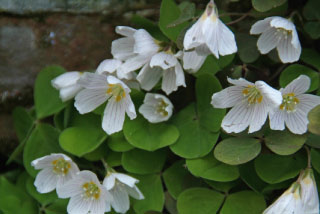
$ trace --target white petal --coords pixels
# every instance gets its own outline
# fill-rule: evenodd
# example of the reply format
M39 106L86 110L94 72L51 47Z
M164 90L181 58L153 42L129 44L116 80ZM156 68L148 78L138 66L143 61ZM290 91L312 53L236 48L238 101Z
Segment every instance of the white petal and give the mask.
M184 69L189 71L189 73L194 73L198 71L201 67L206 59L207 56L205 55L199 55L196 51L192 51L186 52L186 50L183 54L183 67Z
M106 74L115 72L120 66L123 63L120 60L116 59L106 59L101 62L96 70L96 73L101 74L105 73Z
M117 26L115 30L117 34L119 34L123 36L129 37L133 36L133 35L137 30L133 28L125 26Z
M304 206L304 213L307 214L319 214L319 200L317 188L316 183L314 178L313 173L311 169L307 169L305 173L307 173L308 174L304 176L301 182L301 187L302 199Z
M223 22L218 19L218 26L219 30L218 35L219 33L218 44L219 54L223 56L226 55L228 55L237 52L237 47L234 34L233 33Z
M270 22L273 18L274 17L269 17L262 20L258 21L253 25L252 26L250 30L250 34L260 34L264 32L270 28Z
M281 91L283 95L284 94L293 93L296 95L299 95L304 93L309 89L311 81L309 77L305 75L300 75L300 76L292 81Z
M284 130L285 128L285 122L286 114L288 114L284 111L279 109L275 109L274 111L269 112L269 124L271 129L274 130Z
M132 187L132 188L128 186L123 187L125 188L127 193L132 197L138 200L143 200L144 198L144 196L138 188L137 186Z
M140 68L149 62L152 56L148 55L135 55L134 57L130 58L123 63L120 67L119 69L121 69L123 73L129 73L136 70Z
M148 120L151 123L155 123L162 122L168 119L166 118L168 117L163 117L159 114L156 111L155 107L149 104L142 104L139 109L140 114L142 114L144 118Z
M130 206L130 203L128 194L125 190L124 188L119 185L118 186L110 191L113 197L113 201L111 202L111 206L113 207L116 212L121 213L125 213L129 210Z
M236 79L232 79L228 77L227 80L228 82L234 85L239 86L247 87L251 85L252 87L254 84L248 81L243 78Z
M269 52L277 46L280 41L282 37L281 33L277 32L277 29L275 28L269 28L269 29L262 33L262 34L259 38L257 44L259 51L263 54L265 54Z
M277 46L277 48L280 60L284 63L289 63L294 62L299 60L301 53L301 48L300 43L297 48L292 44L292 35L289 34L287 37L283 36L281 40Z
M244 88L239 86L233 86L226 88L219 92L213 94L211 104L216 108L229 108L234 106L240 102L242 102L243 96L242 92Z
M178 62L177 58L172 54L168 54L164 52L162 52L155 54L151 59L150 63L150 67L153 67L158 66L165 70L175 66Z
M162 86L162 90L168 95L174 91L176 91L178 87L176 84L176 76L175 69L173 68L171 68L164 71L163 70Z
M102 104L111 96L106 93L107 89L82 89L76 96L74 105L81 115L82 114L87 113L92 111Z
M121 173L113 173L117 180L121 181L120 182L129 186L132 187L137 183L139 182L138 180L128 175Z
M105 75L94 73L85 72L81 77L78 83L83 87L89 89L102 89L102 88L106 89L107 87L107 76Z
M299 98L299 103L297 104L297 108L301 109L301 110L307 114L308 114L310 110L311 110L318 105L320 105L320 96L308 94L302 94L297 96L298 100Z
M200 17L200 19L198 19L196 23L193 24L191 28L188 29L185 35L184 40L184 48L187 50L194 48L206 42L205 41L201 28L202 29L203 22Z
M69 172L63 175L59 175L58 177L57 186L56 188L58 193L59 190L58 189L60 188L64 188L64 185L75 177L79 171L79 169L77 165L73 162L70 161L69 164L70 162L70 167L68 171Z
M149 64L146 64L141 70L138 75L137 78L141 85L141 88L148 91L152 89L157 83L160 79L162 75L163 70L159 67L150 68Z
M124 37L126 38L121 38L113 41L111 47L111 54L112 54L114 58L121 60L126 60L134 56L135 56L134 49L134 44L135 42L133 37Z
M307 130L308 121L307 116L302 110L298 109L297 108L295 112L288 113L286 118L285 121L286 125L291 132L295 134L302 134L306 132Z
M82 89L83 89L81 85L75 84L75 85L67 87L60 89L60 91L59 95L63 102L64 100L64 102L71 99L75 97L78 92Z
M250 120L249 129L248 133L252 133L257 131L261 129L265 122L267 118L268 114L268 107L266 103L266 101L262 101L262 103L254 104L253 109Z
M186 87L185 80L185 78L183 70L179 62L178 62L175 67L176 83L177 86L180 87L178 86L182 86Z
M147 31L143 29L138 29L134 34L135 43L134 46L134 52L138 54L148 55L152 55L151 56L157 53L160 47L156 44L155 40Z
M52 168L46 168L42 170L37 174L34 184L36 187L38 192L41 193L46 193L50 192L56 188L57 184L58 177L57 176L53 171Z
M209 18L206 18L204 22L202 28L202 32L204 36L206 43L211 52L215 55L216 58L219 58L219 32L219 23L217 19L214 21Z
M285 29L291 31L289 30L294 30L295 28L294 24L289 20L285 18L277 16L275 16L275 18L274 16L270 22L270 26L276 28L280 28Z
M127 93L131 91L129 87L122 81L115 77L110 75L110 76L107 77L107 82L110 84L120 84Z
M31 164L35 169L41 169L45 168L52 167L52 161L57 160L55 159L63 158L68 161L71 160L69 157L61 153L52 153L52 154L44 156L44 157L39 158L32 161Z
M228 133L238 133L245 130L249 125L250 119L252 114L253 108L248 107L248 105L244 103L240 103L232 108L227 114L224 118L221 125L224 130Z
M100 198L99 200L95 200L91 201L90 210L89 214L90 213L95 214L104 214L106 210L107 206L107 204L103 197L103 194L100 194Z
M105 132L109 135L122 130L123 125L125 117L126 107L124 101L123 103L123 99L118 102L113 98L111 98L108 102L108 103L105 109L102 123L102 127Z
M131 120L135 119L137 115L136 116L136 112L134 104L132 101L130 96L128 94L124 99L125 104L123 105L125 105L125 109L127 114Z
M108 175L104 178L103 182L103 186L108 190L111 190L115 185L115 179L116 179L114 175L116 173L109 173L111 174L106 174Z
M84 200L82 196L80 195L76 195L78 196L71 197L71 198L68 204L67 209L68 213L71 214L88 214L91 205L91 201L89 200Z
M57 89L59 89L70 86L74 85L79 79L82 73L74 71L72 72L67 72L57 77L51 81L52 85Z
M266 105L268 105L271 109L276 108L278 108L282 102L282 96L281 92L269 86L269 85L262 81L256 81L255 84L258 90L260 90L261 93L263 97L263 101L265 101Z

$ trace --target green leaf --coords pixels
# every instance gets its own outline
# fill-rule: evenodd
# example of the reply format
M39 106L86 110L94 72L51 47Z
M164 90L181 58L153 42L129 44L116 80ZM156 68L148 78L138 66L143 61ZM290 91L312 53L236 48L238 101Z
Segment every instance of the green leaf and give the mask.
M16 133L20 142L24 140L26 137L34 122L34 120L30 114L30 113L26 111L23 107L19 107L19 106L14 109L12 114L14 126Z
M241 183L241 180L238 179L233 181L227 182L220 182L209 180L205 180L206 183L214 189L218 191L227 193L234 187L235 187Z
M192 176L187 169L183 160L181 160L176 162L167 169L166 169L162 175L164 180L164 182L171 196L175 199L177 199L180 193L184 190L191 187L198 187L204 184L198 179Z
M219 136L219 132L212 132L205 127L201 125L201 123L195 111L195 104L191 104L183 109L177 114L173 117L172 122L179 130L180 136L176 143L170 146L170 149L176 154L182 157L187 158L195 158L202 157L208 154L212 149L216 143ZM214 123L214 121L211 122Z
M102 158L106 158L108 153L108 149L109 149L107 144L103 142L103 143L98 146L94 151L88 153L83 156L84 158L90 161L98 161L102 159Z
M37 191L35 186L34 185L34 180L33 178L29 176L27 179L26 184L26 188L27 192L43 206L45 206L55 201L58 197L55 191L48 193L42 194Z
M308 145L315 148L320 149L320 135L317 135L310 133L308 136L306 143Z
M247 34L242 33L238 33L237 35L236 33L236 38L238 46L238 53L240 58L242 62L247 63L252 63L258 59L260 55L260 54L257 48L257 38L253 36L251 36Z
M320 135L320 105L318 105L318 106L312 109L308 114L308 118L309 122L308 127L309 132L313 133L314 134Z
M318 70L320 70L320 54L316 51L312 49L304 48L303 47L302 52L300 59L304 62L314 67Z
M199 70L195 73L192 74L197 77L203 74L209 74L213 75L217 73L217 72L221 70L221 69L218 63L216 58L212 55L209 55L206 59L205 61Z
M69 199L58 199L52 203L48 206L44 208L46 214L65 214L67 209L67 204L68 206Z
M59 141L60 145L65 151L77 156L80 157L95 150L100 144L106 140L107 136L105 132L101 129L97 129L93 127L92 128L86 127L71 127L66 129L60 134Z
M179 6L181 12L179 18L174 21L167 26L168 27L174 27L187 21L193 18L195 13L195 5L194 3L186 2L182 2Z
M154 151L158 149L172 144L176 142L179 136L179 131L175 126L164 123L158 123L154 124L150 123L140 115L134 120L125 120L123 131L125 136L129 143L135 147L149 151Z
M214 151L214 155L216 159L227 164L234 165L242 164L247 162L253 159L260 153L261 149L261 145L259 140L257 139L241 137L237 137L233 138L229 138L222 141L217 145Z
M58 130L51 126L52 125L44 124L38 124L34 130L26 143L24 150L23 156L23 160L24 166L27 171L31 176L35 177L37 173L37 171L31 166L31 162L36 159L52 153L58 153L62 151L60 147L59 148L58 140L59 134Z
M186 190L179 195L177 202L177 207L179 214L193 214L197 213L206 214L210 214L217 213L224 199L224 195L218 192L209 189L203 188L192 188Z
M252 0L252 5L254 8L256 10L260 12L265 12L272 9L273 8L283 5L287 0L256 0Z
M107 143L110 149L116 152L125 152L133 149L134 147L130 144L128 142L125 138L123 132L119 132L114 134L113 134L109 136Z
M201 126L205 127L208 131L217 132L220 130L222 120L225 114L226 110L224 109L218 109L214 108L211 104L211 99L213 94L222 90L222 87L219 81L215 76L207 74L203 74L198 77L196 81L196 99L198 118Z
M114 167L121 166L122 164L122 159L123 153L119 152L115 152L110 150L108 150L106 157L106 161L110 167Z
M66 103L63 103L59 97L59 91L52 87L51 82L51 80L60 75L64 73L65 71L62 67L58 66L48 66L39 73L35 82L34 95L35 106L37 118L40 119L54 114L58 112L63 109L66 105Z
M280 86L283 88L299 76L303 74L309 76L311 80L311 84L309 89L308 92L309 92L313 91L317 89L319 85L319 73L305 66L297 64L291 64L293 65L289 65L286 69L285 68L282 72L280 76L279 83L280 81Z
M308 0L303 9L303 13L304 17L308 20L320 20L320 12L318 8L320 8L320 2L317 0Z
M181 24L175 27L172 27L168 28L168 25L179 18L181 13L179 8L174 1L175 0L163 0L161 3L160 13L159 26L161 31L169 38L173 41L177 41L176 40L183 28L187 26L189 24L187 23Z
M143 194L145 198L145 199L141 200L137 200L133 199L133 208L136 213L144 213L147 211L157 211L162 212L164 204L164 195L163 188L160 176L158 175L153 174L151 175L131 175L139 180L139 182L137 185L140 190Z
M220 212L220 214L236 214L234 213L241 214L261 214L266 207L266 203L263 196L260 194L256 193L252 191L242 191L229 195L227 198Z
M312 166L319 174L320 172L320 153L319 151L315 149L311 149L311 160Z
M288 155L292 154L296 152L303 146L307 139L307 135L296 135L286 130L283 131L270 131L266 137L265 136L265 141L266 145L270 150L279 155Z
M165 206L166 210L170 213L168 214L178 214L176 203L176 200L168 193L170 192L165 192Z
M122 156L122 164L125 170L132 173L140 174L144 175L145 174L157 173L160 172L163 167L166 157L167 152L164 149L155 151L154 152L150 152L138 149L134 149L127 152L124 152Z
M309 35L312 39L316 39L315 40L320 38L320 22L318 21L313 21L311 22L311 21L304 24L304 29Z
M214 181L225 182L236 180L239 176L239 172L237 167L225 164L215 159L213 155L210 154L202 158L194 159L187 160L186 163L189 170L193 175Z
M240 165L239 168L240 176L243 181L252 189L257 192L262 192L262 190L267 186L267 182L266 184L263 180L262 181L255 171L254 162L252 161L245 164Z
M299 174L300 170L304 168L307 164L302 160L298 159L293 156L280 156L273 154L263 154L258 157L255 161L255 168L258 175L262 180L268 183L273 184L281 182L295 177Z
M68 127L74 127L72 126L81 127L85 127L92 128L101 129L101 116L93 113L84 114L82 115L78 113L79 112L74 109L73 109L70 114L70 119Z

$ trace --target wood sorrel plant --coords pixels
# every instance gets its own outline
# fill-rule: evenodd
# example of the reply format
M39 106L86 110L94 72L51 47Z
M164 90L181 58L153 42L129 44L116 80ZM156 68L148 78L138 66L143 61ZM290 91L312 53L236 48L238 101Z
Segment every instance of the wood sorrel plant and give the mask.
M103 60L94 72L67 72L59 66L49 66L40 72L35 83L35 109L17 107L13 112L14 121L20 144L8 159L8 163L14 161L25 168L0 176L0 213L38 213L55 214L59 213L86 214L119 213L142 214L159 213L182 214L275 214L319 214L319 201L316 183L320 184L320 114L319 63L320 13L318 0L312 0L292 4L286 1L252 0L252 5L237 1L209 1L207 6L183 0L179 5L173 0L162 0L158 22L135 16L131 26L117 26L114 31L121 36L112 43L111 52L114 58Z

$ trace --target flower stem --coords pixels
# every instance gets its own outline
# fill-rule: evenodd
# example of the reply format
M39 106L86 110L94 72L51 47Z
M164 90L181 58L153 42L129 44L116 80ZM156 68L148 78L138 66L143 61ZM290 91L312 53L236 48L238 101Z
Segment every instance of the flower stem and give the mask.
M101 157L101 161L108 175L109 172L114 172L115 170L108 165L106 161L102 158Z
M307 167L310 168L311 168L311 156L310 149L306 146L304 146L305 149L307 153L308 159L308 163Z
M226 23L226 25L231 25L239 22L246 18L248 15L249 17L249 11L248 13L244 13L242 16L235 20L230 22Z

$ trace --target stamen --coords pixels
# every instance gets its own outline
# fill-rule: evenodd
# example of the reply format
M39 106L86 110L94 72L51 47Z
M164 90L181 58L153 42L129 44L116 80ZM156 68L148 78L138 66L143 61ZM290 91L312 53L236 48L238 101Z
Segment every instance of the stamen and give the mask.
M289 93L284 95L283 94L283 99L282 103L279 108L281 109L279 110L285 110L289 113L291 112L295 112L296 110L296 105L300 102L298 98L296 97L294 93Z
M109 87L106 92L108 95L112 95L115 99L118 102L122 100L124 97L125 99L126 94L124 89L121 84L117 83L119 84L109 84L108 87Z
M156 106L156 113L162 115L160 116L164 117L168 116L168 112L166 111L166 107L169 105L162 99L160 100Z
M52 161L53 168L53 172L57 174L64 175L62 176L66 175L71 167L71 164L69 162L62 158L59 158L59 159Z
M91 181L92 182L88 182L82 185L84 192L83 197L89 198L93 200L94 199L99 199L100 195L100 189L95 183Z
M242 90L242 93L245 98L246 96L249 105L259 103L261 103L263 99L263 97L260 92L256 87L252 85L248 85L245 89Z

